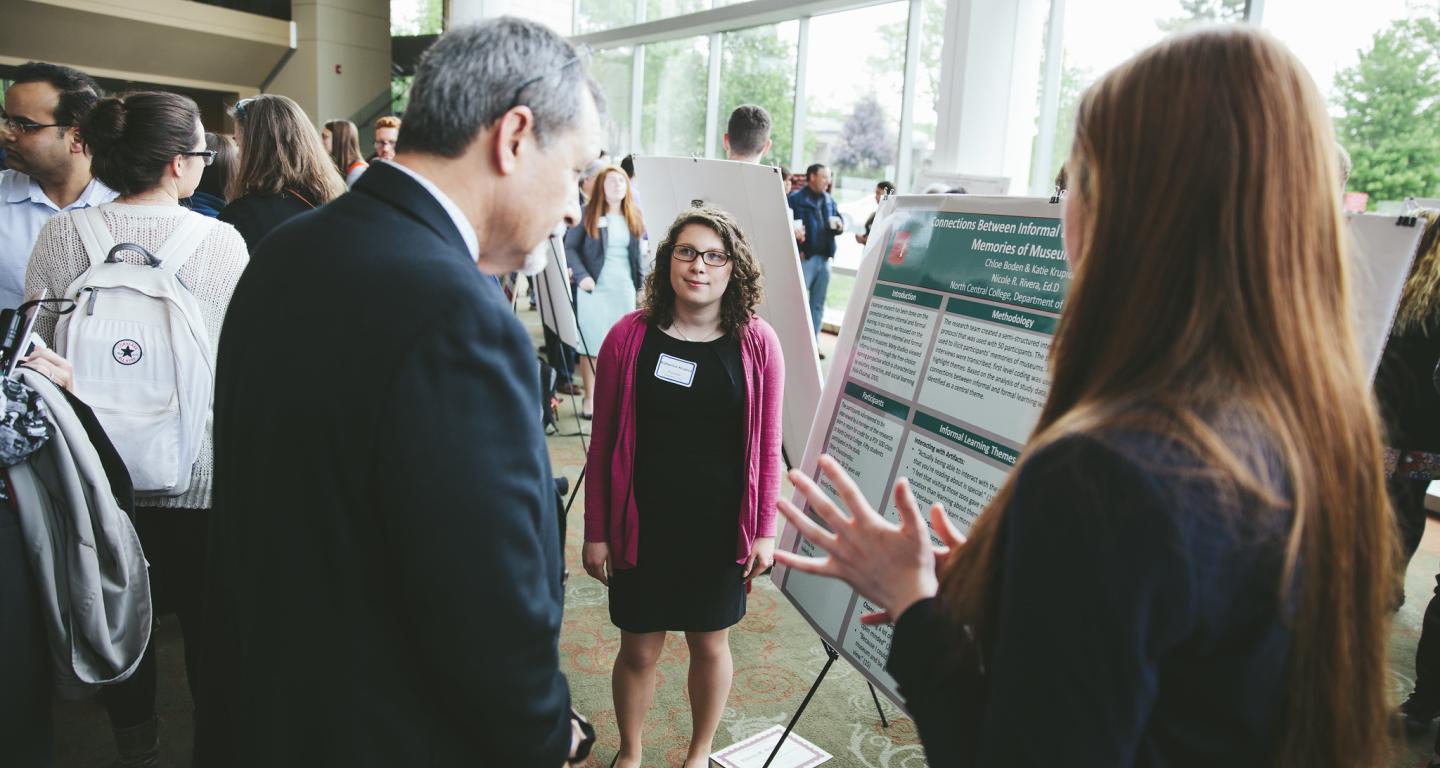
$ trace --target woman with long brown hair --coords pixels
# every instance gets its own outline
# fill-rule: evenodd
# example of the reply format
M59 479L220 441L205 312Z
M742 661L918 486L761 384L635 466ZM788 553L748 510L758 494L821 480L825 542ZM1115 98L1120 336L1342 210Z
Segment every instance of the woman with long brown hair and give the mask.
M585 206L581 222L570 229L564 239L568 264L576 287L575 309L582 343L578 350L580 367L585 389L581 417L590 419L595 392L595 360L601 344L611 329L622 316L635 309L636 293L642 277L641 238L644 233L643 220L627 175L621 167L609 166L596 175L592 194Z
M230 203L220 212L219 219L233 225L243 236L252 254L264 236L291 217L325 204L346 191L344 181L325 152L318 133L301 107L291 99L282 95L263 94L237 102L231 111L237 126L236 136L240 152L240 161L229 190Z
M359 177L369 167L361 152L358 137L358 129L352 121L341 119L335 119L325 123L321 134L324 147L344 179L347 187L352 187Z
M780 509L828 559L777 555L783 566L844 579L897 620L887 667L899 684L933 765L1271 765L1316 768L1384 765L1387 754L1386 641L1395 590L1396 535L1385 492L1378 417L1354 340L1332 128L1316 86L1294 56L1270 36L1249 27L1209 28L1171 38L1106 74L1081 100L1069 168L1064 240L1076 274L1052 349L1050 393L1022 460L963 541L936 504L931 523L949 549L934 550L907 482L895 484L899 527L879 518L832 459L820 462L852 514L846 515L801 473L791 475L828 531L785 502Z

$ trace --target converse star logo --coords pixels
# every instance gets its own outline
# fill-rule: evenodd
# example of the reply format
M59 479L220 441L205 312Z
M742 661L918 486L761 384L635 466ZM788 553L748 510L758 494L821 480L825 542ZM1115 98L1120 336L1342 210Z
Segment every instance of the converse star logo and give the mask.
M122 339L112 347L112 356L119 364L128 366L139 362L143 355L143 351L139 343L130 339Z

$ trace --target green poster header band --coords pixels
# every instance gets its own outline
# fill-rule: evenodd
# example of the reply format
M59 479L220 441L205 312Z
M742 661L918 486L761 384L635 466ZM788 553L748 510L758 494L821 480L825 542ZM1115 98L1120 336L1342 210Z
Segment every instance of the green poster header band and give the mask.
M946 308L949 313L1033 331L1049 335L1053 335L1058 322L1056 318L1021 311L1013 309L952 298Z
M953 425L922 412L916 412L913 424L918 427L978 454L990 458L1008 466L1014 466L1018 458L1018 453L1010 448L958 426Z
M943 296L936 294L910 289L905 287L877 284L873 292L873 296L926 307L933 309L939 309L943 300Z
M903 421L909 417L909 408L887 396L880 395L870 391L848 380L844 389L846 394Z

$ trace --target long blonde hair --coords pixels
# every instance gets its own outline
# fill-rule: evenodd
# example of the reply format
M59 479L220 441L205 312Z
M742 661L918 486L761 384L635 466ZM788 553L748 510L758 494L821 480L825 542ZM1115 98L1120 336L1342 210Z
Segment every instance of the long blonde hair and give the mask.
M291 99L281 95L263 94L240 102L233 109L240 146L240 161L227 197L232 200L251 194L270 195L291 193L316 208L346 192L344 180L325 151L319 134L301 107Z
M1112 71L1086 93L1079 109L1068 178L1083 223L1077 272L1051 351L1053 382L1026 456L1067 435L1143 430L1177 441L1200 458L1216 481L1289 513L1284 575L1274 586L1279 604L1293 609L1282 730L1277 735L1276 766L1384 766L1388 748L1386 720L1387 634L1396 584L1397 542L1384 486L1379 422L1352 332L1333 134L1323 101L1301 63L1271 36L1246 26L1204 29L1170 38ZM993 639L1005 512L1020 474L1019 466L971 529L971 537L942 575L941 600L949 616L975 630L982 643ZM1207 415L1239 411L1278 456L1284 478L1264 477L1252 447L1229 445Z

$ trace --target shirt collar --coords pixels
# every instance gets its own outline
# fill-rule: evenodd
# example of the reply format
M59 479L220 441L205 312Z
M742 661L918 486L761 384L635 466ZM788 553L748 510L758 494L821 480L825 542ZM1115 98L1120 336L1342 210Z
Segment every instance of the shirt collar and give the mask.
M0 195L5 202L14 203L28 201L57 210L61 210L45 195L37 180L23 173L11 170L4 173L0 185ZM75 202L66 209L90 207L114 200L118 194L96 179L92 178Z
M386 160L379 160L407 174L429 192L449 215L462 236L471 256L478 264L479 254L478 237L475 230L463 212L454 201L432 182L414 170L397 162Z

